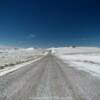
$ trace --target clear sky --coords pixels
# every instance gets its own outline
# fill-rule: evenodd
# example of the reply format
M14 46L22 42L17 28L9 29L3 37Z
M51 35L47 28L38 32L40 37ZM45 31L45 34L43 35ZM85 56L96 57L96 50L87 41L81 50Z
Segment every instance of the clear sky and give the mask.
M74 45L72 44L79 45L96 46L100 46L100 4L99 0L0 0L0 45L22 46L37 46L44 47L57 46Z

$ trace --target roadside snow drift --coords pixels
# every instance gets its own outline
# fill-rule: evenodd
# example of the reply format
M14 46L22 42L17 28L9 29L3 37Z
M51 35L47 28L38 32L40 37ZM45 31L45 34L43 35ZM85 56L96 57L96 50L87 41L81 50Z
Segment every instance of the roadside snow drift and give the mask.
M74 48L70 47L63 47L61 48L53 48L53 51L55 55L62 59L65 63L69 64L70 67L74 67L80 70L83 70L92 74L93 75L100 76L100 48L92 47L78 47ZM51 49L52 51L52 48Z
M0 48L0 69L4 69L6 67L10 66L14 66L14 65L22 63L33 60L43 55L44 55L44 50L40 49L28 48L9 48L11 49L4 48Z

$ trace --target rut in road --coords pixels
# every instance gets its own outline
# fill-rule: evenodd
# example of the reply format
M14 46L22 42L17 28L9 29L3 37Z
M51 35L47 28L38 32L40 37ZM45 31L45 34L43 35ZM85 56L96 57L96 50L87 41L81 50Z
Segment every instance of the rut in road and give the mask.
M96 78L95 78L89 74L75 69L66 64L64 64L61 60L54 56L50 54L47 55L47 56L40 60L34 63L24 67L14 72L10 73L7 75L0 77L0 100L100 100L100 80Z

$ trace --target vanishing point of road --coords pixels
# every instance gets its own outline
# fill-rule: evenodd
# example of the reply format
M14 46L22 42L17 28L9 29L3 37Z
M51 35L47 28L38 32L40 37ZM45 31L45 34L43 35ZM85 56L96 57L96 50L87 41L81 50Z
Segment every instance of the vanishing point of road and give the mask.
M71 67L67 64L63 63L64 62L53 55L51 54L49 54L43 58L42 59L31 64L21 68L13 72L12 72L0 77L0 100L100 100L100 79L96 77L90 75L89 73L75 69L76 68Z

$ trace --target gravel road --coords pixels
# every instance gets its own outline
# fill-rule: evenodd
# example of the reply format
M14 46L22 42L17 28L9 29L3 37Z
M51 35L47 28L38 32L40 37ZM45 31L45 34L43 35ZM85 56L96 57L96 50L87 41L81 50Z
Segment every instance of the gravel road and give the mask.
M54 56L50 54L49 54L42 59L29 65L19 69L15 71L1 77L0 78L0 100L100 100L100 79L96 77L91 76L89 73L82 71L80 71L76 69L71 67L67 64L63 63L61 60Z

